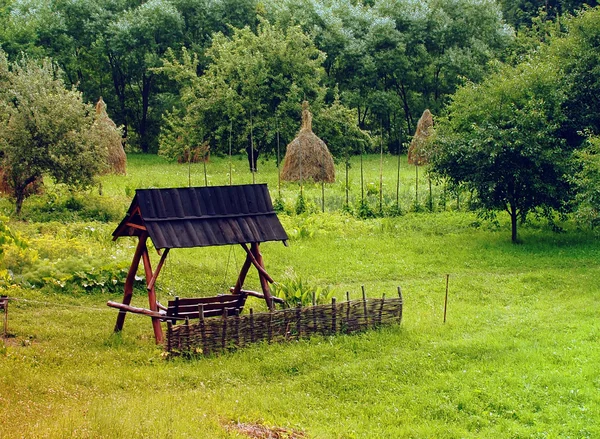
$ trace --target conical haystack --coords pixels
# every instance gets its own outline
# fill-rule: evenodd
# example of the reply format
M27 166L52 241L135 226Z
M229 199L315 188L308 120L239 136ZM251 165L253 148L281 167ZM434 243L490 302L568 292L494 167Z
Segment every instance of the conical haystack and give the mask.
M299 181L312 180L316 182L328 182L330 183L335 181L335 170L333 158L326 145L322 140L313 133L312 128L312 116L308 108L308 102L304 101L302 105L303 109L302 114L302 126L297 136L287 147L283 168L281 172L281 176L282 180L291 181Z
M417 124L417 128L414 136L410 144L408 152L408 164L421 165L428 163L428 155L426 150L427 142L433 132L433 119L431 113L427 108L423 113Z
M108 151L107 155L108 173L121 174L126 174L126 155L123 146L123 141L121 131L110 118L106 111L106 105L101 96L96 105L96 117L95 124L99 131L100 139L106 146Z

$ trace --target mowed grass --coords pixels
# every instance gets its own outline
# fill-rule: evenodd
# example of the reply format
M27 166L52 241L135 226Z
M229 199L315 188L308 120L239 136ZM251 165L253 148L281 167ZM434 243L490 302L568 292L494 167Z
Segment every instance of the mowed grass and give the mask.
M291 271L315 283L333 286L340 301L347 291L356 298L363 284L369 296L394 295L401 285L405 301L403 324L349 336L323 337L283 344L262 344L217 357L193 359L165 359L161 347L155 346L149 318L129 314L121 335L112 334L117 312L104 306L108 299L119 300L119 295L102 294L79 296L14 288L7 293L17 299L9 304L10 337L0 344L0 437L84 438L244 438L230 427L238 422L297 430L312 438L600 438L600 340L599 238L565 223L566 233L556 234L537 222L521 229L522 245L511 245L509 223L501 215L499 226L483 222L470 212L409 213L401 217L360 220L336 212L306 216L280 216L291 238L287 248L280 243L262 244L267 269L275 279L284 279ZM215 294L233 283L243 259L242 249L222 247L173 251L159 281L159 298L164 302L173 294ZM152 158L136 156L130 160L128 177L106 177L103 192L126 208L125 186L150 181L143 187L186 185L175 173L184 169ZM114 255L133 254L133 241L112 242L99 236L93 244ZM447 322L442 322L447 273L450 277ZM134 305L147 306L145 293L136 290ZM26 233L34 234L36 225L14 225ZM259 288L256 274L248 278L248 287ZM263 304L253 298L249 305L260 310ZM267 179L272 192L276 173Z

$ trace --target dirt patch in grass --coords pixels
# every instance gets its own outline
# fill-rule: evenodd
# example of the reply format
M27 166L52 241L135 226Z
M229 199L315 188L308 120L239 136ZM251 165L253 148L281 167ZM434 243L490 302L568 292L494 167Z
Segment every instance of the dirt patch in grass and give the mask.
M304 433L295 430L278 427L270 427L259 424L238 423L228 425L227 430L233 430L254 439L302 439L307 437Z

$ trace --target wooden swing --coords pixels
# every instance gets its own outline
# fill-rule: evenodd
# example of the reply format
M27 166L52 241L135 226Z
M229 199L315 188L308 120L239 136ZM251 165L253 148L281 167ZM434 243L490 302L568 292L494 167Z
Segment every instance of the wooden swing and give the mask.
M270 295L269 283L274 281L265 269L259 243L270 241L282 241L285 245L288 238L274 210L266 184L158 189L138 189L126 215L113 233L113 240L126 236L138 236L138 243L126 279L122 303L109 301L106 305L120 309L114 330L118 332L122 331L127 311L151 317L156 342L160 344L164 338L160 322L221 315L234 315L241 312L248 296L263 297L270 311L274 309L274 303L283 303L281 299ZM213 246L240 244L247 254L234 287L230 288L229 294L197 298L176 298L163 307L156 299L155 284L167 257L171 249ZM144 269L150 309L130 306L135 278L141 260ZM251 266L255 267L258 272L262 293L243 289L243 284ZM147 243L148 237L161 256L155 270L152 270Z

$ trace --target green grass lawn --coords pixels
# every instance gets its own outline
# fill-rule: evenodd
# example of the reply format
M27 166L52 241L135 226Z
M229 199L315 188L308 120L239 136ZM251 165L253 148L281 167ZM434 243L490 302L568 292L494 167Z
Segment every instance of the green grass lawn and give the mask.
M468 212L449 211L433 213L409 213L401 217L360 220L335 211L307 216L280 215L291 238L289 248L275 242L262 245L267 270L278 281L293 272L312 282L333 287L340 301L348 290L356 298L364 284L369 296L392 295L401 285L405 301L403 324L356 335L314 338L285 344L262 344L217 357L194 359L167 359L154 343L150 319L130 314L120 335L112 334L117 311L104 306L107 300L121 300L120 293L74 294L48 290L12 288L5 292L16 299L9 307L10 338L0 341L0 438L244 438L231 427L237 423L257 424L302 432L309 438L600 438L600 335L599 238L565 223L566 233L556 234L538 222L520 229L522 245L511 245L509 222L501 215L499 225L487 224ZM215 294L233 283L243 259L242 249L222 247L173 251L157 285L159 299L164 302L172 295ZM103 196L125 211L135 187L188 185L187 166L168 164L156 157L131 156L128 176L103 178ZM109 241L114 223L51 225L11 222L11 226L37 243L45 233L58 242L72 242L69 230L87 230L84 239L94 251L124 261L133 255L134 240ZM273 161L260 164L256 182L268 182L272 194L276 194L277 178ZM402 176L407 206L412 203L410 183L415 171L405 167ZM385 175L395 197L395 160L390 156ZM446 274L450 274L447 322L442 323ZM210 175L210 184L228 184L228 176L215 172ZM378 180L379 157L368 157L371 174ZM216 159L207 165L227 171L228 159ZM298 186L286 185L283 194L293 202ZM133 304L147 306L145 294L136 290ZM203 184L203 173L195 172L192 184ZM241 173L240 180L233 183L251 183L251 175ZM259 288L256 275L248 278L248 287ZM343 197L342 183L329 190ZM309 193L320 197L320 187L312 187ZM263 304L250 298L256 310ZM353 193L361 190L354 179Z

